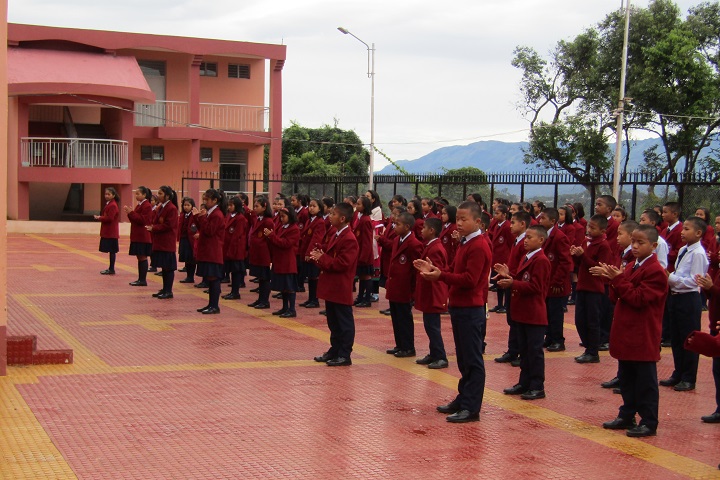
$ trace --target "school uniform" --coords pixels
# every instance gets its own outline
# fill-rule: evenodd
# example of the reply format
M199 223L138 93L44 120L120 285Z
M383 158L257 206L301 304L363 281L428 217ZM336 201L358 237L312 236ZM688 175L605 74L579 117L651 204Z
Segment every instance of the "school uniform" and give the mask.
M423 230L425 220L421 216L420 218L416 218L412 231L418 240L422 242L422 228Z
M106 203L98 219L101 223L100 232L100 236L99 251L105 253L117 253L119 250L119 209L116 201L113 199Z
M577 359L588 355L597 357L600 344L600 326L602 310L602 303L606 293L604 280L591 274L589 269L601 263L612 263L612 253L604 235L587 239L584 245L584 253L580 257L578 272L577 295L575 313L575 322L581 341L585 346L585 353Z
M265 238L270 246L272 259L271 286L272 290L276 291L295 292L297 287L297 282L295 277L297 273L296 253L300 235L300 230L296 224L287 224L276 230L274 234Z
M374 261L372 248L373 232L373 227L371 219L368 215L358 214L357 219L353 226L353 232L359 245L359 256L357 264L357 275L373 275L374 271L373 266Z
M608 222L605 234L607 243L610 248L611 252L617 252L618 248L617 239L619 223L615 219L613 216L607 217Z
M413 265L414 260L419 259L423 249L422 244L415 237L412 232L408 232L402 239L399 235L394 241L386 284L386 298L389 302L395 342L396 356L408 356L415 353L414 340L414 326L412 312L412 303L416 278L416 271Z
M512 246L513 236L510 229L510 223L507 219L503 221L495 223L494 227L487 230L492 244L492 256L491 265L500 264L507 264ZM496 310L502 307L507 310L505 303L506 293L504 289L497 289L498 303ZM491 280L491 285L496 286L496 280ZM493 271L492 276L494 277L497 272Z
M199 236L197 240L197 274L202 277L213 277L217 279L222 279L224 275L224 258L223 253L225 237L225 218L218 206L214 206L204 214L194 215L194 220L197 225Z
M246 217L240 212L234 212L226 218L223 248L224 266L226 274L231 274L231 288L230 299L238 298L239 290L244 283L244 279L246 270L245 261L247 251L248 233L248 225Z
M417 310L423 313L423 325L429 340L429 357L432 362L439 360L448 361L441 332L441 319L440 314L447 311L448 293L448 287L444 282L440 281L431 282L423 279L419 272L417 272L414 297L415 301L414 306ZM431 240L425 245L420 257L422 259L428 259L441 270L446 269L448 264L446 250L438 238Z
M686 351L683 347L684 341L691 332L700 329L700 325L702 312L699 289L694 279L695 275L706 275L708 268L708 259L700 241L680 248L673 273L669 273L668 280L670 294L667 300L670 323L670 336L674 365L674 370L670 377L673 381L686 382L694 386L696 380L699 357L696 353Z
M271 270L270 272L271 258L270 247L265 240L264 233L264 229L274 230L274 218L266 216L258 216L255 220L248 236L248 248L249 274L258 279L258 289L259 295L257 301L249 305L255 307L260 304L265 308L269 308L270 284Z
M178 249L178 253L179 261L187 263L194 264L195 260L194 248L195 242L194 234L199 230L196 221L192 213L182 213L179 218L178 237L179 246Z
M152 253L152 239L150 233L145 227L152 223L152 207L147 199L144 199L135 206L134 210L127 213L130 224L130 240L129 255L150 257Z
M458 394L451 404L461 410L466 410L472 415L478 415L482 404L485 382L485 368L482 355L483 341L482 333L486 322L486 303L491 257L489 243L481 237L482 232L478 230L462 239L456 253L455 260L450 270L446 270L441 273L439 280L445 282L449 288L449 310L455 343L458 366L461 376L458 385Z
M309 212L307 207L301 207L296 209L295 209L297 221L296 224L299 230L302 231L305 227L305 226L309 219Z
M640 425L644 425L653 431L657 430L659 396L656 364L660 359L659 345L665 299L668 289L668 280L664 269L653 254L640 261L632 260L627 264L624 272L610 281L610 299L615 304L613 325L610 334L610 355L619 361L618 374L623 401L617 417L629 422L635 418L636 413L641 416Z
M684 243L680 234L682 230L682 222L677 221L672 225L668 226L660 231L660 235L664 238L668 246L668 271L670 272L674 271L676 260L678 256L680 248L684 245Z
M346 225L330 239L324 254L316 261L321 270L318 282L318 297L326 301L326 310L327 322L330 333L330 348L325 355L329 359L343 358L349 361L354 343L355 327L352 309L353 298L352 287L358 259L359 249L357 240L351 228Z
M385 288L389 269L393 245L397 234L395 231L395 224L390 220L383 233L378 239L377 241L380 248L380 286Z
M551 266L550 278L545 300L548 322L547 336L545 344L549 345L564 345L563 327L564 323L564 308L565 302L571 292L570 275L574 266L570 251L571 246L569 238L556 226L548 230L548 237L542 245L543 252L549 261Z
M303 260L302 264L304 269L304 276L310 279L317 279L319 275L319 269L316 263L312 262L305 262L305 257L307 257L314 248L322 246L326 231L325 223L321 217L317 216L312 216L307 222L301 234L300 243L298 253Z
M177 270L176 243L178 224L178 211L176 206L172 202L168 201L156 208L151 230L152 236L153 260L156 267L169 271Z
M543 341L548 322L547 312L545 300L550 285L551 263L541 248L531 252L527 252L517 269L511 289L511 301L512 317L517 327L521 371L518 383L524 391L544 392L544 362Z
M458 241L453 238L453 234L456 230L456 224L448 222L444 224L439 236L439 240L442 245L445 249L447 256L447 265L451 264L453 262L458 245Z
M507 309L506 320L509 327L508 338L508 348L504 355L495 361L502 363L516 359L520 352L518 340L518 334L517 325L512 316L512 295L508 295L507 300ZM524 245L525 231L514 240L507 265L510 275L514 277L526 253Z

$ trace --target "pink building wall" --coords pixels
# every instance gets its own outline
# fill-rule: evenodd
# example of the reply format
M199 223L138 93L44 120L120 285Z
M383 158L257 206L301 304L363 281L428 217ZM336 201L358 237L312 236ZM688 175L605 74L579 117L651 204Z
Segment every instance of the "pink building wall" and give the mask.
M0 376L6 375L7 355L7 345L6 341L7 329L7 224L7 206L5 202L0 202ZM7 82L7 51L0 49L0 145L6 145L8 137L8 118L5 113L8 109ZM0 0L0 42L7 45L7 0ZM0 184L7 185L8 177L8 151L0 148Z

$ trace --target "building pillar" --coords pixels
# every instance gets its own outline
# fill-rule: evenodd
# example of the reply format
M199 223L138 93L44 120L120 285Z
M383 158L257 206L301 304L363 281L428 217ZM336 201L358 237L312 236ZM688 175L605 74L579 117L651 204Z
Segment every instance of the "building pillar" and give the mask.
M5 376L7 363L7 320L7 202L0 202L0 376ZM1 48L0 53L0 145L6 145L5 149L0 149L0 185L8 185L8 127L8 115L7 60L7 48ZM7 45L7 0L0 0L0 44ZM15 169L19 168L15 164Z
M282 174L282 69L284 65L284 60L271 60L270 71L270 140L269 163L269 174L271 179ZM271 199L281 190L281 182L269 182L268 188Z

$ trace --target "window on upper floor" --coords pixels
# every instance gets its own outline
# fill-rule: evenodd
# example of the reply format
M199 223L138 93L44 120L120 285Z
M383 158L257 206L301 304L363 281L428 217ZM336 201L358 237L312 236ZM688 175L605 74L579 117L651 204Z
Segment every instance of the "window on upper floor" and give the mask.
M202 62L200 65L200 76L217 77L218 75L218 63L212 63Z
M208 147L201 147L200 150L200 161L203 162L212 162L213 158L213 149Z
M250 65L246 64L228 64L228 77L231 78L246 79L250 79Z
M164 161L164 146L158 146L143 145L141 148L141 160L150 161Z

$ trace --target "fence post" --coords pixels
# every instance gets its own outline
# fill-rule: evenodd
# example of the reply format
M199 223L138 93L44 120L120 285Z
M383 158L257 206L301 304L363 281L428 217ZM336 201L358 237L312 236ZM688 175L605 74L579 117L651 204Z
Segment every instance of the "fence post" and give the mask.
M631 218L637 218L636 215L637 192L637 184L633 182L632 195L631 201L632 203L632 209Z
M521 190L520 197L520 202L524 202L525 200L525 183L523 182L521 182L520 187L520 192Z
M559 190L557 181L556 180L554 187L554 204L556 208L558 205Z

